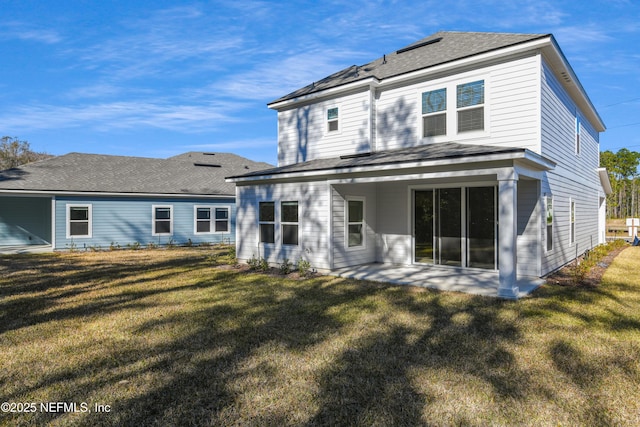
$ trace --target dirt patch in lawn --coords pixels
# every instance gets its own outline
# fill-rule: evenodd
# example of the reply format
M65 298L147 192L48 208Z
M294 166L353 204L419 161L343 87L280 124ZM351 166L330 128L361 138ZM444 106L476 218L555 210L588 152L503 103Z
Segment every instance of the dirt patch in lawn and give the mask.
M592 267L586 273L583 278L578 278L576 272L576 261L573 261L550 275L546 277L546 283L555 285L577 287L591 288L599 286L606 270L620 252L621 252L629 246L624 246L616 247L601 259ZM584 259L584 255L576 259L579 265Z

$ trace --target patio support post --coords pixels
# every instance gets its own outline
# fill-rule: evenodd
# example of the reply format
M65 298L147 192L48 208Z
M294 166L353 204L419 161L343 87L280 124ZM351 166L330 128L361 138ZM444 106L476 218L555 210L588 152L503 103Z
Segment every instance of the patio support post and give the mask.
M498 201L499 239L498 243L499 261L499 275L498 296L503 298L514 299L518 298L519 289L516 284L517 282L517 181L518 179L517 174L513 169L509 169L507 174L498 174Z

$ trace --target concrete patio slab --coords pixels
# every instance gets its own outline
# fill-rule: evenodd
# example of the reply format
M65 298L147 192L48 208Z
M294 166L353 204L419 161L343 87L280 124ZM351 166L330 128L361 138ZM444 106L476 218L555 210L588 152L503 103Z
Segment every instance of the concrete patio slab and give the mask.
M453 291L491 297L498 297L498 271L488 271L435 266L401 266L375 263L337 269L328 274L340 277L405 285L410 285L436 289L444 291ZM543 284L545 280L535 277L520 277L517 283L519 290L519 298L525 297L538 287Z
M51 245L9 245L7 246L0 246L0 255L18 254L37 253L42 253L53 252L53 249Z

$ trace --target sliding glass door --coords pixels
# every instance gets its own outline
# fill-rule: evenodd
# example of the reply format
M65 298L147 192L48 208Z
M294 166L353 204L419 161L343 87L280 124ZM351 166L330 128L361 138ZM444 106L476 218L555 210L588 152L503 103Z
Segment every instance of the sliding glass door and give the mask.
M419 263L492 269L496 268L496 243L497 239L495 186L484 187L450 188L419 190L414 191L414 262Z

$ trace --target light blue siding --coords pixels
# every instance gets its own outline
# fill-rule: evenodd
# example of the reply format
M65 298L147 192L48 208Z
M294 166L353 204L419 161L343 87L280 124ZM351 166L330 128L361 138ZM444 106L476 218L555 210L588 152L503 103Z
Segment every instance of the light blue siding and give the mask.
M190 241L195 244L204 242L215 243L235 241L235 203L233 198L225 199L206 199L138 198L116 197L75 197L57 196L56 201L56 245L55 249L68 249L73 246L81 249L85 247L95 247L108 248L112 243L122 246L138 243L145 246L150 243L165 245L170 242L181 245ZM194 209L195 205L217 207L226 206L230 208L230 221L228 233L196 234L194 229L195 213ZM91 205L91 237L67 237L67 207L69 205ZM153 205L172 206L173 220L173 235L153 236Z
M39 245L51 243L51 199L39 197L18 197L4 196L0 198L0 246L5 245L28 245L32 244Z

